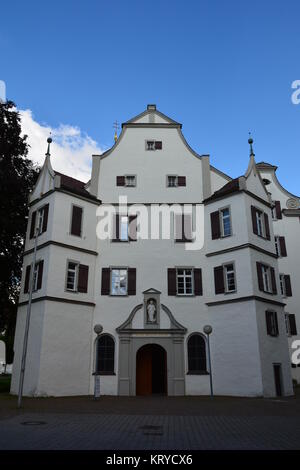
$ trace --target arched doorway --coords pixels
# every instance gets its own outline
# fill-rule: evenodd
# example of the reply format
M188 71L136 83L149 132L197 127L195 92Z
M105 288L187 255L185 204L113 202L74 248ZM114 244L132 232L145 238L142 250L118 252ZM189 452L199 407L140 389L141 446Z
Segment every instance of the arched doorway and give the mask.
M164 348L157 344L148 344L143 346L137 351L136 360L136 395L166 394L167 394L167 355Z

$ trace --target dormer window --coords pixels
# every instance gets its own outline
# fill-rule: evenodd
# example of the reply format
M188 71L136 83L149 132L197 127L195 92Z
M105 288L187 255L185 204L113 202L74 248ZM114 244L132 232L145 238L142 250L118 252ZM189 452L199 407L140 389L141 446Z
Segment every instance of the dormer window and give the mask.
M162 148L162 141L148 140L146 142L146 150L154 151L155 150L161 150Z

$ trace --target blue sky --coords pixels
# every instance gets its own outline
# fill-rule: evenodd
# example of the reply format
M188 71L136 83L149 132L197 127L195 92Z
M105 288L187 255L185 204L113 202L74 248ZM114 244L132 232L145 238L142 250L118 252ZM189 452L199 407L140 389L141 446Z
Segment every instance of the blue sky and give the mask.
M145 109L147 103L156 103L159 110L183 124L183 132L189 143L199 153L209 153L213 165L234 177L244 173L248 163L248 131L252 131L257 161L269 161L279 166L278 175L281 182L293 193L300 194L299 182L300 164L300 105L291 104L292 82L300 78L300 2L291 0L281 1L189 0L142 0L86 1L56 0L49 2L12 0L1 4L0 49L1 62L0 79L5 80L8 98L14 100L19 109L30 109L38 123L55 128L61 125L78 127L85 134L98 143L100 148L110 147L113 142L113 120L124 122Z

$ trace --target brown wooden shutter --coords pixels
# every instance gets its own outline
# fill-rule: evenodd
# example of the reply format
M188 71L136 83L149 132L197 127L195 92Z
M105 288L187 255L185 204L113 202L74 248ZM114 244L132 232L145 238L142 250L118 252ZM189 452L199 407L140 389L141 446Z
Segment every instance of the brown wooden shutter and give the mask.
M220 222L220 216L219 211L215 211L210 214L211 222L211 229L212 239L217 239L221 237Z
M178 184L178 186L186 186L186 177L184 176L178 176L177 180Z
M288 318L290 329L290 334L294 336L295 335L297 335L297 330L295 314L289 314Z
M24 287L24 293L28 293L29 289L30 276L31 266L32 265L28 265L26 268L25 278Z
M264 291L264 287L262 271L262 264L259 262L256 263L257 268L258 286L260 291Z
M102 268L102 272L101 289L101 295L109 295L110 293L110 268Z
M267 334L272 336L273 335L272 326L272 312L268 311L266 311L265 314L266 322Z
M175 296L177 292L176 285L176 269L174 268L168 268L168 295L171 296Z
M281 205L280 201L275 201L275 211L277 219L282 219L282 216Z
M136 295L136 268L128 268L128 295Z
M78 284L77 288L78 292L85 293L87 293L88 289L88 280L89 266L80 264L79 267L78 280Z
M190 214L184 214L182 220L182 224L183 230L182 237L183 241L188 242L192 241L193 237L192 236L192 215Z
M277 287L276 282L275 271L273 267L270 268L271 278L272 292L273 294L277 294Z
M257 221L256 216L257 209L253 206L251 206L251 215L252 219L253 233L257 235L258 233Z
M270 240L270 232L269 221L268 214L264 213L264 219L265 229L266 239L269 240Z
M181 214L174 214L175 233L175 241L178 242L182 242L184 239L183 217L183 215Z
M203 295L202 278L202 272L200 268L195 268L194 271L194 294L198 296L199 296Z
M214 268L214 274L215 288L215 292L216 294L220 294L225 292L224 277L223 266L219 266Z
M72 211L71 233L71 234L77 236L81 236L82 215L83 208L77 206L73 206Z
M117 176L116 179L116 185L119 186L125 186L125 176Z
M47 228L48 221L49 205L50 204L46 204L43 209L43 222L42 233L45 232L46 232Z
M292 291L290 275L284 275L285 289L286 296L290 297L291 295L292 297Z
M32 213L31 220L30 235L30 239L32 239L33 238L35 234L36 218L37 211L35 211Z
M160 149L158 150L162 149L162 141L155 141L155 149Z
M132 241L137 241L137 215L130 215L128 220L129 224L128 229L129 240Z
M38 264L38 271L37 286L37 290L41 289L42 285L43 271L43 266L44 262L42 259Z
M286 247L285 238L284 236L280 236L279 238L280 252L280 253L282 257L286 257L287 256L287 252Z
M273 316L275 321L275 333L274 331L275 336L278 336L279 332L278 323L277 312L273 312Z
M113 216L113 236L112 241L119 241L120 239L120 213L119 215L118 213Z

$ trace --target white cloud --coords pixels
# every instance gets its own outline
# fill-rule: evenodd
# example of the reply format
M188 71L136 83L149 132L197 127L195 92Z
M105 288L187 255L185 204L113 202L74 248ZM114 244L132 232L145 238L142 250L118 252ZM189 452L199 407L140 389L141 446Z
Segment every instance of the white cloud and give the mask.
M47 140L50 132L53 140L51 147L51 162L53 169L85 182L90 179L91 173L92 154L99 154L103 152L95 141L87 135L82 133L80 128L62 124L57 128L52 128L49 126L38 123L34 118L31 110L20 110L22 129L23 134L29 135L27 141L30 145L28 157L39 165L43 164L47 147Z

